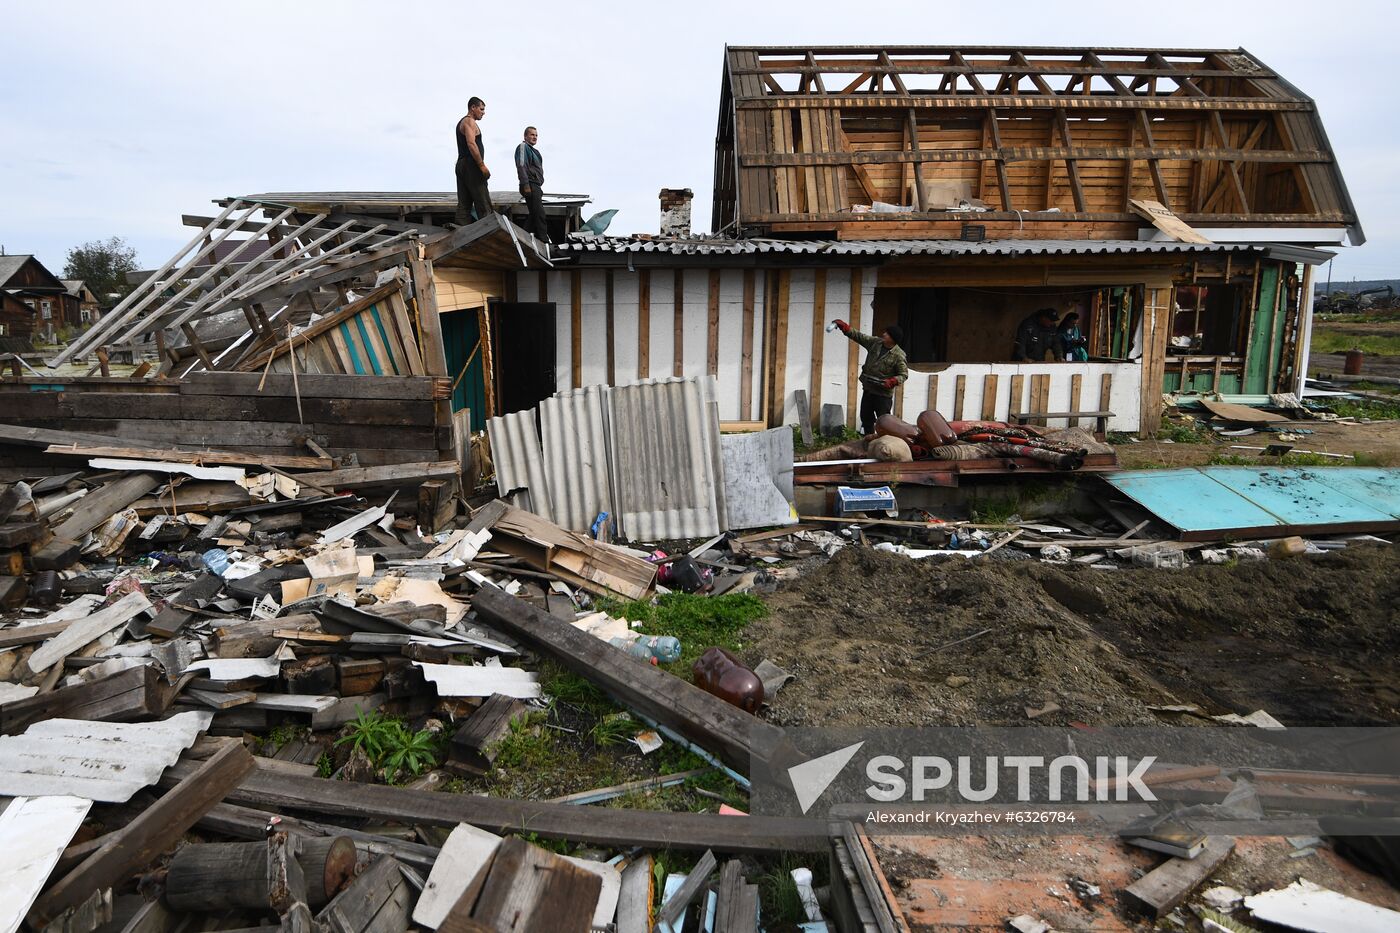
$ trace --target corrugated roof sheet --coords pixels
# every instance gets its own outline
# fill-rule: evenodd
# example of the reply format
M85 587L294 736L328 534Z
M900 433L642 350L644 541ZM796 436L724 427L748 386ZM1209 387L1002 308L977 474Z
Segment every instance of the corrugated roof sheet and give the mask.
M599 384L557 394L540 402L539 409L544 465L555 522L568 530L586 533L600 512L614 513L607 435L608 388Z
M0 930L13 931L20 929L31 906L47 880L62 853L81 825L91 806L91 801L70 796L41 796L32 798L20 797L12 800L0 815Z
M568 252L667 254L701 256L771 254L814 256L948 256L992 255L1001 256L1046 256L1236 252L1267 251L1283 248L1305 254L1317 254L1315 261L1322 262L1331 257L1331 252L1303 248L1241 243L1199 244L1150 240L1090 240L1074 239L1052 240L988 240L979 242L941 239L902 239L823 241L764 238L706 238L676 239L575 236L555 248Z
M611 461L620 529L632 541L660 541L713 536L723 529L725 511L719 448L719 428L713 376L698 379L666 379L613 388L610 392L611 412Z
M502 496L516 490L527 490L526 497L516 501L520 507L553 521L552 501L536 421L536 412L534 408L489 419L487 425L498 490Z
M65 719L49 719L31 725L22 735L0 737L0 795L25 796L71 795L102 802L123 803L139 790L154 783L208 725L214 713L206 711L181 713L161 722L124 724Z

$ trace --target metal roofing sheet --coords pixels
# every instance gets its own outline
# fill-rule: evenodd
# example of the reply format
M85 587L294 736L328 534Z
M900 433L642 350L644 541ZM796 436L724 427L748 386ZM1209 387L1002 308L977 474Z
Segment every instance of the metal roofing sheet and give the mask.
M1305 468L1252 467L1200 467L1174 470L1131 471L1105 475L1106 481L1191 539L1234 533L1286 534L1337 531L1373 531L1400 528L1400 469L1345 467Z
M610 390L611 462L620 530L632 541L658 541L712 536L723 530L724 512L719 446L719 428L713 377L656 380Z
M179 714L163 721L151 723L115 723L51 718L31 725L22 735L0 737L0 795L28 796L49 795L73 795L100 802L123 803L142 788L152 785L209 724L214 713L205 710Z
M608 388L599 384L561 393L540 402L539 411L542 440L543 464L556 523L569 530L586 533L600 512L614 513L607 435Z
M69 796L16 797L0 814L0 929L8 933L20 929L31 906L47 880L62 853L81 825L91 806L90 800Z
M578 236L558 245L559 249L572 252L661 254L702 256L770 254L818 256L957 256L980 255L1066 256L1071 255L1155 254L1268 251L1285 248L1296 261L1322 262L1334 255L1327 251L1253 243L1198 244L1156 240L1008 239L975 242L943 239L887 239L824 241L747 238L642 239L626 237L596 237Z

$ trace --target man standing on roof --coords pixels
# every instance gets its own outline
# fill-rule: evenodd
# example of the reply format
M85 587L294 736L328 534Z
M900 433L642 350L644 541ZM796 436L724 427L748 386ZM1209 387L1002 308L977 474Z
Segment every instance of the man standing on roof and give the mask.
M1023 320L1018 327L1013 345L1012 356L1013 361L1044 362L1047 351L1051 353L1056 361L1065 362L1064 344L1057 328L1059 316L1055 309L1046 307L1038 310Z
M908 379L907 355L898 344L902 338L902 329L895 324L885 328L878 337L854 331L846 321L837 319L832 324L851 340L866 348L868 352L859 377L863 392L860 405L860 418L863 434L867 436L873 434L878 417L892 412L895 388Z
M485 218L491 211L491 202L487 182L491 174L484 161L482 138L478 123L484 116L486 106L480 98L474 96L469 99L468 113L457 124L455 134L457 153L455 168L458 202L454 221L460 226Z
M536 126L526 126L522 141L516 148L515 159L521 195L526 199L528 211L527 229L539 240L548 242L548 234L542 200L544 176L542 166L542 156L536 147L539 135Z

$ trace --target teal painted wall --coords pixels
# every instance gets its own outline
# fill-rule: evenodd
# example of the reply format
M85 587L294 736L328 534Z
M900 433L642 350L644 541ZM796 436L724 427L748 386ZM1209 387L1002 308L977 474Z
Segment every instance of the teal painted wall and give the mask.
M1261 267L1259 283L1257 306L1254 318L1253 330L1248 349L1242 394L1266 394L1271 391L1271 376L1276 374L1282 349L1283 315L1275 313L1279 286L1279 266L1272 264Z
M484 431L486 419L484 383L484 363L482 351L477 350L465 375L461 375L463 367L476 348L480 335L478 316L475 308L444 313L440 315L448 372L456 382L451 401L453 410L471 409L471 431Z

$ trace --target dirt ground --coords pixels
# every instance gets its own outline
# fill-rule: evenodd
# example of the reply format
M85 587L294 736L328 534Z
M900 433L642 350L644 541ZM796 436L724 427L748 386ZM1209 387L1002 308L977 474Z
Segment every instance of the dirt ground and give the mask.
M1348 423L1309 421L1293 425L1314 432L1292 443L1299 450L1352 455L1360 452L1380 464L1400 466L1400 421L1365 423ZM1172 443L1151 439L1119 444L1114 447L1122 469L1137 469L1164 466L1185 466L1204 465L1214 457L1224 455L1254 458L1259 451L1234 449L1235 444L1262 447L1271 442L1269 434L1257 433L1246 437L1213 439L1205 443ZM1339 460L1338 465L1350 465L1351 461Z
M770 596L770 615L748 628L750 662L766 657L797 676L773 701L770 717L783 725L1027 725L1027 709L1057 702L1060 710L1034 720L1039 724L1146 725L1165 721L1148 706L1195 703L1212 713L1267 711L1287 725L1372 725L1400 723L1400 546L1362 545L1320 556L1170 570L1102 570L987 558L918 561L854 546Z

